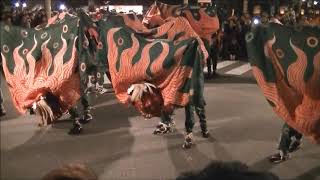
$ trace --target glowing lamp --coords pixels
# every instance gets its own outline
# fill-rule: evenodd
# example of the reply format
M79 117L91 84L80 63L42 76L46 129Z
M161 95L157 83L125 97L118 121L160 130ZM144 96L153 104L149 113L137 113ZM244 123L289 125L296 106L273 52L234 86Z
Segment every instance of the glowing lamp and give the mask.
M255 18L253 21L254 24L257 25L260 23L259 19Z
M67 7L63 4L60 4L59 9L61 10L65 10L66 8Z

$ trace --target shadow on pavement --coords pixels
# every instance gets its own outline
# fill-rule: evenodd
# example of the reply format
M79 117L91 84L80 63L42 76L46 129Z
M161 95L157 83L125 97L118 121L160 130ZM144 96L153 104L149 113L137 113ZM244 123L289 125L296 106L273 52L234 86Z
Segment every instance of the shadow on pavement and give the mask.
M230 161L232 160L232 156L231 153L226 150L226 148L224 148L221 144L218 139L214 138L214 135L212 131L210 131L210 138L209 136L208 140L210 143L215 154L215 157L217 157L217 159L221 160Z
M239 120L235 120L231 123L221 123L215 127L214 131L211 132L217 135L213 135L212 133L214 139L211 141L219 141L225 143L235 143L251 141L264 141L271 142L278 138L275 134L267 134L269 133L263 131L262 133L258 128L254 128L262 124L260 121L256 120L249 124L243 123L242 119ZM215 139L216 136L219 140ZM255 136L251 135L255 133ZM217 142L215 142L214 144L215 146ZM252 117L247 117L250 118Z
M139 113L133 108L128 108L123 105L118 103L119 102L114 102L116 103L106 105L102 105L96 108L92 109L93 120L89 121L91 122L83 125L83 134L95 134L99 133L106 132L109 130L119 130L122 128L128 128L130 125L128 121L129 116L130 117L139 116ZM65 120L59 120L59 122L55 123L53 127L57 129L65 129L65 130L67 134L68 130L72 127L72 121L68 119L63 119ZM112 100L113 98L111 99L107 97L100 97L100 102L104 101L104 102ZM93 104L97 104L96 102Z
M280 164L274 164L269 161L268 157L266 157L256 162L250 166L250 169L257 171L268 171ZM320 180L320 166L313 168L310 170L300 175L299 175L293 179L284 179L287 180ZM305 155L301 158L310 158L319 159L318 154L314 154ZM293 158L300 158L297 156Z
M108 105L102 106L93 110L94 120L88 124L84 126L84 133L77 136L72 136L68 135L68 129L72 126L72 122L64 121L55 124L53 129L52 127L38 129L31 138L12 149L5 151L1 151L1 164L6 164L5 169L1 168L1 179L38 179L51 170L62 165L77 162L84 163L95 169L96 174L100 174L107 170L114 162L126 156L129 156L135 139L129 130L131 126L129 118L138 114L135 110L127 108L120 104L116 103L109 103Z
M320 166L316 167L302 174L295 178L295 180L319 180L320 178Z
M269 157L266 157L262 159L261 160L256 162L250 166L251 169L259 171L268 171L273 168L276 164L271 163L268 158Z
M225 162L219 161L212 161L209 165L202 170L201 170L197 172L192 171L190 172L184 173L177 178L177 180L195 180L193 179L202 180L216 179L235 180L279 180L279 178L273 174L268 172L258 172L250 171L247 165L244 164L238 161Z
M205 84L207 83L220 84L233 83L250 84L257 84L256 81L253 76L247 77L239 76L227 75L221 74L217 74L216 76L210 79L205 79Z
M172 162L176 170L180 175L177 180L189 180L197 179L201 180L212 179L244 180L278 180L279 178L273 174L266 171L269 169L270 168L266 168L267 170L256 170L249 167L243 163L239 161L233 161L232 156L219 142L210 131L211 135L208 139L204 139L204 141L208 141L211 145L216 158L221 161L213 160L202 152L199 150L200 146L197 146L198 141L193 145L191 149L183 149L181 145L183 144L184 138L183 134L179 133L175 133L171 135L166 135L167 143L167 147L171 147L175 145L177 148L168 149L169 154ZM201 136L201 133L194 133L195 136ZM259 165L266 167L264 161ZM179 146L177 146L177 138L180 141ZM194 169L198 169L198 171L194 171Z
M298 176L293 179L283 179L286 180L319 180L320 178L320 166L319 166L317 167L316 167Z
M169 155L172 162L176 170L176 172L180 173L194 169L196 167L198 169L203 167L209 163L211 159L203 153L198 149L197 144L193 144L191 148L189 149L183 149L182 147L184 140L184 135L176 131L174 131L174 133L169 135L163 136L166 138L167 142L167 147L177 146L174 148L168 149Z

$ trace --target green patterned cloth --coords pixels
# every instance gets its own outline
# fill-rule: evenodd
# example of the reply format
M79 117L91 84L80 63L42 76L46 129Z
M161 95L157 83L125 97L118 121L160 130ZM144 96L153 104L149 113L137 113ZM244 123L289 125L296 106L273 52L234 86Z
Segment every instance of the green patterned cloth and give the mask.
M281 119L283 119L287 124L303 134L310 137L316 142L320 142L320 42L320 26L285 26L278 24L272 23L265 26L259 26L246 35L247 45L248 52L254 75L267 100Z
M159 88L164 100L165 105L185 106L191 100L195 104L203 104L203 77L202 68L208 54L200 38L184 18L174 18L158 28L154 29L141 28L137 19L128 15L106 15L101 19L95 22L81 11L77 17L64 13L60 14L49 20L48 26L29 29L5 25L1 25L1 51L3 62L3 68L14 103L18 110L23 113L43 96L50 93L58 98L63 112L75 105L81 94L86 90L87 76L93 72L98 72L101 79L106 71L110 72L112 82L117 98L123 103L127 103L128 98L127 89L133 84L147 82L154 84Z
M38 27L34 29L11 26L5 24L1 24L0 33L1 31L1 44L2 67L7 81L14 105L21 113L25 112L27 108L31 107L33 103L39 100L41 96L47 93L52 93L59 99L62 112L75 105L80 96L79 85L79 74L77 73L77 54L76 45L78 36L79 24L79 18L63 13L51 19L49 24L44 27Z
M169 105L184 106L188 103L191 96L194 103L203 103L203 76L202 69L207 53L202 41L185 20L178 18L159 28L150 30L138 30L132 26L128 26L124 16L120 15L116 16L111 15L106 16L96 23L99 39L96 43L98 48L94 58L107 68L110 73L113 87L118 98L122 103L127 103L128 98L127 89L133 84L147 82L154 84L159 87L164 100L164 105ZM90 20L84 17L81 21ZM85 66L87 63L82 63L80 67Z
M206 45L208 52L212 43L212 35L217 32L220 26L218 17L216 13L216 6L210 6L203 8L198 6L180 5L171 5L159 2L160 1L155 1L149 8L144 17L143 22L149 26L154 27L159 26L163 24L171 18L176 17L182 17L186 18L189 23L194 30L201 38Z

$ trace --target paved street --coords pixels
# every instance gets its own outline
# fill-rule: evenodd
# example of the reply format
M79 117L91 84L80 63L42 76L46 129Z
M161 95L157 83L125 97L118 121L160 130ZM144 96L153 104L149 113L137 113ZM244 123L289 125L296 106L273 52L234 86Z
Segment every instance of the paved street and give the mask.
M73 123L67 119L58 122L51 127L41 128L36 127L36 117L28 115L18 115L11 102L6 85L2 82L1 86L4 92L7 116L1 119L0 123L1 131L1 180L30 179L38 179L51 170L69 163L78 162L84 163L94 170L100 179L174 179L183 172L202 169L213 160L220 160L225 162L238 161L246 163L252 171L268 171L273 173L283 180L320 180L320 146L312 144L308 139L304 139L303 148L291 155L291 159L283 163L275 165L269 163L267 157L275 152L282 123L270 107L257 86L253 77L248 63L236 61L226 61L218 63L218 70L219 76L210 80L206 80L205 89L205 95L207 102L208 125L212 136L208 139L201 138L198 121L194 130L194 146L188 150L182 149L184 130L184 110L180 109L175 113L176 129L172 134L159 136L151 134L160 119L156 118L146 121L132 108L128 108L118 103L113 94L105 94L94 97L94 121L84 126L84 134L77 136L71 136L66 134Z

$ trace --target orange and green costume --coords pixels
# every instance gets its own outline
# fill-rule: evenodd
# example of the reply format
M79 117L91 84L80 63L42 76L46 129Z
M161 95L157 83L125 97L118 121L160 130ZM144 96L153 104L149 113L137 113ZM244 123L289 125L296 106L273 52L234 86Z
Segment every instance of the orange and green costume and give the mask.
M248 51L253 72L258 84L267 100L281 119L285 121L288 125L304 135L310 137L316 142L320 143L320 42L320 31L319 26L285 26L278 24L272 23L265 26L259 26L247 34L246 38L248 47Z

